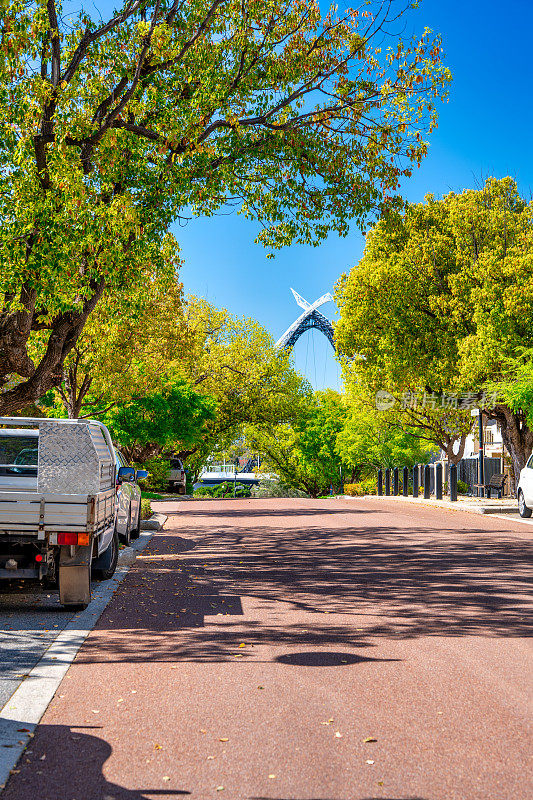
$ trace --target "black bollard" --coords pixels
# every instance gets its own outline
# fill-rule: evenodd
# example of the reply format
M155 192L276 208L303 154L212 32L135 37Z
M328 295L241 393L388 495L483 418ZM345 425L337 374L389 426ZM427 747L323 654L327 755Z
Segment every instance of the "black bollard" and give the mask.
M455 464L451 464L449 472L449 483L450 501L457 501L457 467Z
M443 477L442 464L437 462L435 469L435 489L436 499L442 500L443 490Z
M390 468L385 469L385 494L386 496L390 496Z
M429 465L424 465L424 499L430 499L430 469Z
M409 470L406 466L403 469L403 476L402 480L403 484L403 496L406 497L408 496L409 480Z
M413 497L418 497L419 491L419 469L417 464L413 468Z
M393 478L393 492L394 496L398 496L399 492L399 469L397 466L395 469L394 467Z
M377 475L377 492L378 496L382 496L383 494L383 470L379 468Z

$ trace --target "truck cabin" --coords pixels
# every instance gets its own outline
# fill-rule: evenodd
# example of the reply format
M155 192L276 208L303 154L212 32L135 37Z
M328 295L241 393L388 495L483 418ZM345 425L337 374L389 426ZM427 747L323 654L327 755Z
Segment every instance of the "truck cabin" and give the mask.
M0 429L0 491L37 491L38 460L38 430L25 428L23 429Z

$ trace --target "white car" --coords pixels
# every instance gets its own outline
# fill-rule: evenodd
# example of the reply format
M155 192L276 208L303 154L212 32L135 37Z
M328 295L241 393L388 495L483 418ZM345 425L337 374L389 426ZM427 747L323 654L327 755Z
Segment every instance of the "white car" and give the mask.
M120 541L127 546L131 545L131 540L137 538L140 534L141 508L141 490L137 481L147 477L148 473L144 470L137 470L128 466L123 455L115 447L114 451L117 475L116 496L117 496L115 525Z
M524 518L528 518L532 516L533 502L533 453L528 460L525 467L521 471L517 491L518 505L520 516Z

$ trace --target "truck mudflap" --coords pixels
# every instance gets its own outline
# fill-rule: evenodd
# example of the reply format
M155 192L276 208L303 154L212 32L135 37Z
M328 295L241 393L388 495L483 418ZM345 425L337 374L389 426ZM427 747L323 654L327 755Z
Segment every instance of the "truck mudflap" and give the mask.
M91 572L92 544L85 546L61 546L59 562L59 589L60 603L64 606L87 606L91 599L90 578Z

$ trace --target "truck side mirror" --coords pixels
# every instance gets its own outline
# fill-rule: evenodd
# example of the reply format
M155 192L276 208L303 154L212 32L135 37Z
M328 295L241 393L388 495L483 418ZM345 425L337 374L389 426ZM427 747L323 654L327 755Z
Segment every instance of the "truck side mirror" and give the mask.
M130 482L135 482L135 469L132 467L120 467L118 471L117 479L117 483Z
M136 473L136 481L147 479L149 475L148 471L143 469L139 469Z

